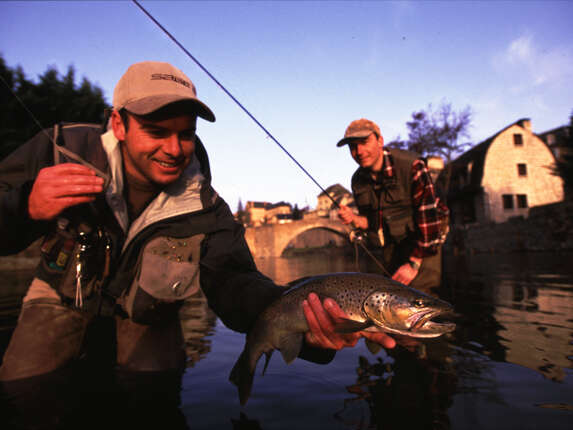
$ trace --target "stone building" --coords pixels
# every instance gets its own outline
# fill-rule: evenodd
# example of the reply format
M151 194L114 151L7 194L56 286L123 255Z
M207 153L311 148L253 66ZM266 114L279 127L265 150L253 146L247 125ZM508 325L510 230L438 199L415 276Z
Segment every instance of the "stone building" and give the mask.
M271 203L266 202L248 201L245 208L246 214L246 224L252 226L258 226L264 223L265 216L266 212L266 206Z
M503 129L465 153L452 162L452 173L448 195L448 204L451 210L453 224L483 223L490 222L500 223L517 216L527 217L531 207L563 201L563 181L552 173L552 168L555 164L555 158L547 144L532 132L530 119L521 119Z
M557 159L560 159L565 153L573 151L572 143L573 139L572 133L573 119L572 115L571 122L572 126L567 125L555 128L539 134L538 135L550 148Z
M245 208L246 214L246 224L250 226L259 226L264 224L281 223L288 222L289 219L292 220L292 207L289 203L283 202L275 203L252 201L248 201Z
M565 180L564 187L565 199L569 201L570 205L573 200L573 180L571 170L571 163L573 163L573 114L571 115L569 125L560 126L539 134L538 135L549 147L552 151L558 163L561 163L561 175L565 174L567 179Z
M326 193L321 191L317 198L317 206L316 211L318 216L325 217L332 217L337 214L333 214L337 208L328 196L329 195L340 205L354 206L354 202L352 194L340 184L334 184L325 189Z
M292 207L289 203L283 202L278 202L280 203L271 204L266 208L265 221L267 224L282 223L292 221Z

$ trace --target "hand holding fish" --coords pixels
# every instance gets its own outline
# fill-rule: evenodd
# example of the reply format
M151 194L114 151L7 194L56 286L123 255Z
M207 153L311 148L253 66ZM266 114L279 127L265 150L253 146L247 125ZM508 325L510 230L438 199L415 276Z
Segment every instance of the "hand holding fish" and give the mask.
M396 343L394 339L386 334L381 332L376 333L372 332L362 331L350 333L340 333L336 331L336 324L349 319L349 317L332 298L326 298L323 304L315 293L311 293L303 303L303 309L309 329L305 336L306 344L316 347L339 350L345 347L354 347L360 338L364 337L387 348L391 348L395 347Z
M75 163L65 163L41 169L32 187L28 202L28 212L31 219L38 220L50 220L56 218L61 212L69 207L95 200L95 194L102 192L104 180L96 175L92 169Z

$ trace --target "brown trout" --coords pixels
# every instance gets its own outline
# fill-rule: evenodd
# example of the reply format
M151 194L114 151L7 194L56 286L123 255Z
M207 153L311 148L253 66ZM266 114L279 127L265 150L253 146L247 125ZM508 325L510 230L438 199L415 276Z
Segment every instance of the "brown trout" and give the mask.
M432 321L436 316L452 312L451 304L404 285L384 276L364 273L334 273L306 278L285 292L282 296L263 311L247 335L244 349L232 370L229 379L238 387L240 401L243 406L250 396L256 364L263 353L267 356L263 375L273 351L277 348L281 353L285 362L289 364L299 355L304 339L304 335L309 329L303 311L302 303L312 291L322 300L329 297L335 300L350 318L336 327L336 332L347 333L364 330L386 332L420 338L432 338L454 330L456 325L452 323L440 323Z

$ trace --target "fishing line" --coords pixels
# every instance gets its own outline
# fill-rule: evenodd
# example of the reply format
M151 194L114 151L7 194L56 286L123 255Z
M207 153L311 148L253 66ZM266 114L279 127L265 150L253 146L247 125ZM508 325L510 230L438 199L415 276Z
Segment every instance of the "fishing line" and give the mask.
M340 205L320 184L290 153L254 116L254 115L227 90L225 86L221 84L209 70L205 67L190 52L148 11L140 4L138 0L131 0L155 25L179 47L183 52L221 88L221 90L231 98L239 108L253 120L257 126L263 130L266 135L276 143L279 147L313 182L332 202L336 208L341 209ZM356 241L385 273L390 276L388 272L383 266L367 248L362 241Z
M47 132L42 125L37 119L35 115L33 113L26 105L20 97L14 92L10 86L2 76L0 74L0 78L6 87L15 98L20 104L27 112L32 119L38 126L41 131L47 136L49 140L53 143L53 139L52 138Z
M192 60L238 105L262 130L266 133L268 137L272 139L286 154L328 197L335 205L337 208L341 208L339 204L314 178L289 152L242 104L198 61L168 30L164 27L136 0L131 1L142 10L167 36Z
M391 275L385 267L380 262L368 249L361 241L358 241L358 244L361 245L364 250L378 266L387 276L391 277ZM358 259L358 257L355 258Z
M58 144L56 139L49 134L39 121L34 114L26 105L23 101L12 89L0 74L0 78L10 92L30 116L32 120L36 123L40 130L54 146L55 150L72 160L93 170L100 177L104 179L104 188L106 188L110 180L109 175L96 167L73 152ZM58 128L57 124L54 128L54 133L58 133L56 131Z

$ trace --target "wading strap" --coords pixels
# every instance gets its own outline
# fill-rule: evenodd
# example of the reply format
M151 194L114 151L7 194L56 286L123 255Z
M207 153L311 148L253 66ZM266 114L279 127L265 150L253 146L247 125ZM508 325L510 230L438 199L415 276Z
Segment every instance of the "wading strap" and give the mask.
M62 154L68 158L95 171L97 176L101 177L104 181L104 190L110 182L110 176L79 156L73 152L62 146L58 144L58 140L60 132L61 126L60 124L56 124L54 127L53 145L54 149L54 164L60 164L62 161Z
M53 152L54 165L60 164L61 162L61 154L58 150L59 145L57 143L59 136L60 128L60 124L56 124L54 127L52 143L53 143Z

